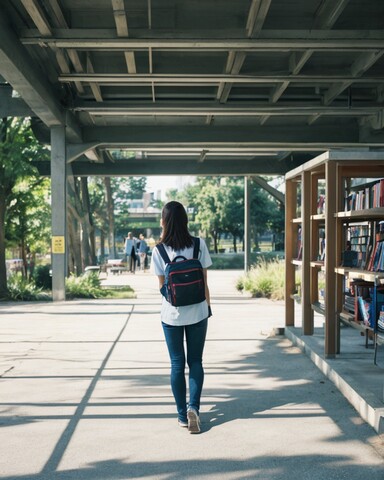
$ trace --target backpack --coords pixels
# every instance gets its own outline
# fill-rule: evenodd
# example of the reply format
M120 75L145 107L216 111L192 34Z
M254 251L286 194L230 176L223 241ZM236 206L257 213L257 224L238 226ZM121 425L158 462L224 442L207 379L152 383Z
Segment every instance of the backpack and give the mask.
M165 282L161 290L163 295L170 304L177 307L191 305L203 302L205 299L205 286L203 268L198 258L200 243L200 238L193 238L194 246L193 255L193 259L188 259L181 255L177 256L171 262L163 244L155 245L158 250L166 265L165 270Z

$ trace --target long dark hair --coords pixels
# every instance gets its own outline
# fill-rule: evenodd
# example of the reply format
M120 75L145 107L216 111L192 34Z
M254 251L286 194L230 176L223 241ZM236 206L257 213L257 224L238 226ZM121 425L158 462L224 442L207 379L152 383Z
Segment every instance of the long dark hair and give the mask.
M188 219L187 214L183 205L176 201L170 201L163 207L162 214L162 218L163 230L160 242L170 247L174 250L181 250L193 246L193 239L188 230Z

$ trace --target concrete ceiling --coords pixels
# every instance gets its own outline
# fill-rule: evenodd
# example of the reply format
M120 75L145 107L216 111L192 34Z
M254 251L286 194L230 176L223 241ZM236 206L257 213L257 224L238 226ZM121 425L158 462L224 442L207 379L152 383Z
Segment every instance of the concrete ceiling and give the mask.
M384 149L383 117L384 83L384 1L377 0L118 0L4 0L0 12L0 75L22 98L13 98L7 84L0 89L0 115L34 115L47 128L56 125L67 125L69 161L75 174L125 175L156 174L224 174L281 173L330 148L363 149Z

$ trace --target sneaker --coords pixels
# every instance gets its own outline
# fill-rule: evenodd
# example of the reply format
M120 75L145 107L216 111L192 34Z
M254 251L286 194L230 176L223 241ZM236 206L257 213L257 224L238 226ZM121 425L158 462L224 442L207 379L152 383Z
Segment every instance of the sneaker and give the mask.
M190 407L187 412L188 424L188 429L189 433L195 434L196 433L200 433L200 420L199 415L196 409L192 407Z
M186 421L180 420L179 418L178 423L179 427L186 428L188 427L188 422Z

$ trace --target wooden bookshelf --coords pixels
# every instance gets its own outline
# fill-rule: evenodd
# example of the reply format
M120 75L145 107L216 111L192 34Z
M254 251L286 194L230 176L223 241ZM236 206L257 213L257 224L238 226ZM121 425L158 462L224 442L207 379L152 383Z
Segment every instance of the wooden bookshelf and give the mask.
M297 268L301 268L301 285L300 300L302 308L302 326L303 334L313 334L313 311L323 314L325 319L325 356L332 359L339 351L339 324L340 320L362 331L370 330L368 326L358 324L352 316L343 310L344 293L343 284L346 278L353 278L374 282L378 285L384 284L384 273L350 268L340 266L345 240L345 227L355 222L384 221L384 208L375 208L345 211L345 178L384 178L384 153L376 152L348 151L338 150L325 153L287 173L286 177L286 326L294 326L295 279ZM319 303L318 276L320 271L324 276L326 288L324 305ZM325 200L324 211L319 212L317 208L320 192L319 185L325 186ZM325 233L325 259L319 259L319 235ZM301 231L301 243L302 249L301 260L297 259L297 230L300 225ZM298 198L300 198L300 213L298 213Z

